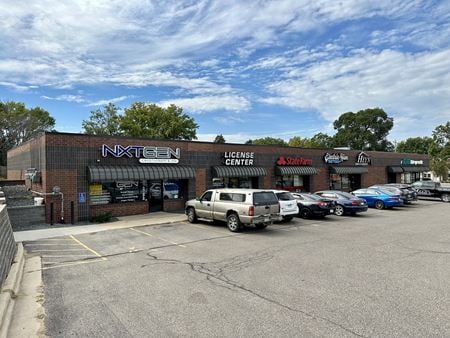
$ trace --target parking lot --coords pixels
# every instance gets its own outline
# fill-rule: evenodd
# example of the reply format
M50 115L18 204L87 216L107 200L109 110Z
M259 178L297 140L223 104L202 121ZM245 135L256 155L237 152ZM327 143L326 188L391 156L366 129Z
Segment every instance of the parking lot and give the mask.
M417 201L413 205L389 210L374 210L355 216L329 216L323 220L295 219L291 222L272 225L263 231L249 228L240 233L230 233L224 224L201 222L192 225L186 222L157 226L145 226L29 242L24 244L28 254L42 256L42 272L44 284L47 335L51 337L84 337L215 336L238 337L274 336L281 337L304 336L403 336L450 337L450 204L437 201Z

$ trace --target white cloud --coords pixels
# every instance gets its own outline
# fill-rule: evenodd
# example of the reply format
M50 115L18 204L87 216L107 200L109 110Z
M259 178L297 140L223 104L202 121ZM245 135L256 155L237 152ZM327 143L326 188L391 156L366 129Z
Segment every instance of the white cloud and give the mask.
M129 96L122 96L114 98L109 99L105 99L89 103L85 105L89 107L92 106L103 106L108 104L109 103L117 103L125 100L130 98L134 98L136 96L131 95Z
M219 110L238 111L244 111L250 109L250 102L246 98L239 96L197 96L199 97L187 98L182 98L164 101L158 103L163 106L167 106L171 104L174 104L181 107L190 112L195 113L207 112Z
M86 102L86 99L79 95L75 95L63 94L65 95L61 95L54 97L44 96L46 95L40 96L43 98L48 100L52 100L70 102L82 103Z
M327 121L333 121L343 112L351 111L355 112L369 107L381 107L398 122L393 130L400 135L407 132L402 128L402 121L410 121L408 127L414 125L429 126L440 121L450 120L450 86L443 85L450 82L450 49L436 52L426 52L415 55L388 50L378 53L365 50L361 50L348 57L341 57L312 64L301 73L284 80L274 82L267 87L270 97L260 99L265 103L283 105L300 109L310 109L318 111Z

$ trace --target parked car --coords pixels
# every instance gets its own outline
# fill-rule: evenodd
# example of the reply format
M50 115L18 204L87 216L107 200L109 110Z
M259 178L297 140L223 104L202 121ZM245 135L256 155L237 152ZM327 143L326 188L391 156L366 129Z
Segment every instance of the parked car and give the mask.
M280 205L277 197L273 191L258 189L208 189L201 197L186 202L185 209L189 222L194 223L199 218L210 220L226 221L229 230L233 232L241 231L242 225L253 225L261 229L266 227L276 221L281 219L280 214Z
M355 215L357 213L364 212L368 210L368 206L366 201L355 196L349 193L335 190L325 190L321 191L315 192L315 194L327 199L335 200L335 215L340 216L347 214Z
M415 189L419 197L426 197L439 198L445 202L450 202L450 188L443 188L439 182L429 181L417 181L412 184L413 189Z
M411 194L407 189L402 189L398 187L390 185L381 184L379 185L373 185L368 188L372 188L384 190L400 196L400 200L401 199L403 204L409 204L414 200L412 192Z
M413 201L417 201L418 197L416 190L410 184L394 183L388 183L387 186L392 186L397 187L407 192L412 199Z
M377 209L390 208L402 205L402 203L399 195L397 195L385 190L370 188L364 189L359 189L352 192L352 194L358 197L366 200L369 207L374 207Z
M164 182L163 187L163 192L162 197L165 199L171 199L178 198L179 196L179 188L177 184L168 182ZM150 187L149 189L152 197L160 198L161 196L161 184L159 183L153 183Z
M284 221L288 221L292 220L294 216L298 215L299 211L299 209L296 200L292 194L288 191L282 190L273 190L279 201L280 207L280 215Z
M334 206L335 202L329 199L322 198L321 196L309 193L291 193L296 200L298 205L299 211L299 216L303 218L310 218L314 216L323 217L330 214L334 213Z

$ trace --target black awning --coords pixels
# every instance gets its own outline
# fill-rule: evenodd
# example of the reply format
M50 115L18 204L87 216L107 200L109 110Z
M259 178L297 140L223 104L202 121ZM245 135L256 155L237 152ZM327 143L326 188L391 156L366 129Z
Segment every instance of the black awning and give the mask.
M332 173L341 174L360 174L367 173L368 171L367 167L331 167L331 171Z
M89 182L113 181L116 180L138 180L161 179L187 179L196 177L195 169L188 166L88 166Z
M276 166L275 169L276 174L284 176L285 175L314 175L318 173L317 168L308 166Z
M266 176L267 174L266 170L262 167L240 166L214 166L213 171L214 177L249 177Z
M406 172L424 172L429 171L431 170L427 167L423 166L419 166L409 167L404 166L402 167L405 173Z
M403 173L403 168L400 166L388 166L387 169L389 173Z

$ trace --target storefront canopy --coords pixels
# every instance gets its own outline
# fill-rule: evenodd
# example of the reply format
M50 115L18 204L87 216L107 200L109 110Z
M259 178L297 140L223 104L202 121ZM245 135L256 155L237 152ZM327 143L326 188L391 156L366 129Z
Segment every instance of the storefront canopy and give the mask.
M360 174L367 173L368 171L367 167L331 167L331 171L332 173L341 174Z
M431 170L427 167L421 166L416 166L412 167L402 167L404 172L424 172L429 171Z
M261 167L241 166L213 166L213 174L217 177L249 177L266 176L267 174L266 169Z
M393 173L413 172L422 172L429 171L429 168L424 166L407 167L397 166L390 166L386 169L388 169L388 172Z
M89 182L96 182L120 180L140 180L163 179L185 179L194 178L196 174L194 168L186 166L88 166Z
M276 166L275 170L277 174L282 176L289 175L313 175L317 174L317 168L308 166Z

